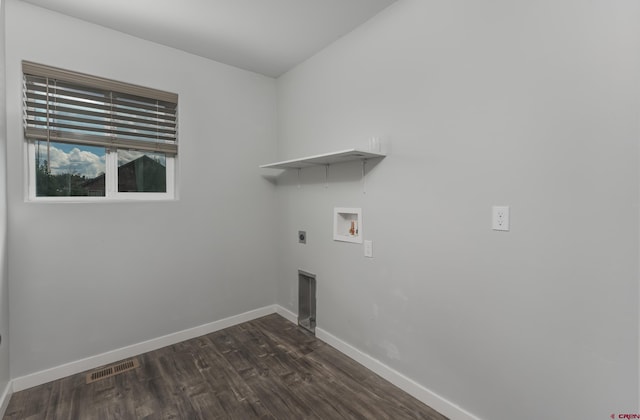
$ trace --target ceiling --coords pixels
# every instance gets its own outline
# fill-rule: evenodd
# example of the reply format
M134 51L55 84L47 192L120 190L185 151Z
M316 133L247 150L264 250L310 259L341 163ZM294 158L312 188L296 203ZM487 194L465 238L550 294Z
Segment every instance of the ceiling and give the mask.
M369 19L397 0L108 0L22 0L29 3L135 36L241 68L273 77L277 77L311 56Z

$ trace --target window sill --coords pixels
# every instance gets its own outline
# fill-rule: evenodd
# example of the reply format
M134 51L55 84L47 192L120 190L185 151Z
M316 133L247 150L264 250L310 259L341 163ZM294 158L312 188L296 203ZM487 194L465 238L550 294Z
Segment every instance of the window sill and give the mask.
M147 196L147 197L108 198L100 197L43 197L29 198L25 199L25 203L46 204L81 204L85 203L93 204L100 203L104 204L113 203L140 203L151 202L155 203L162 202L175 202L180 201L175 197L151 197Z

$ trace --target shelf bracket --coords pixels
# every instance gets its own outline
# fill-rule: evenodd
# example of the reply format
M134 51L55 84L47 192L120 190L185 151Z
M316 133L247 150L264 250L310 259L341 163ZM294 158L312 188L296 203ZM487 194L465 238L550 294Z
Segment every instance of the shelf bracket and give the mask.
M362 159L362 184L363 194L366 194L366 164L367 160L366 159Z
M325 188L328 188L328 173L330 164L326 164L325 167Z

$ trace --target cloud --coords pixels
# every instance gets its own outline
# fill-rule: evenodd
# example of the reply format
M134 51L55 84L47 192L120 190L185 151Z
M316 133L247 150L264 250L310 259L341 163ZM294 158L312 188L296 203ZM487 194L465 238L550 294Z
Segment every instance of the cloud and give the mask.
M71 173L76 174L90 178L94 178L99 175L105 173L105 165L106 155L99 156L87 150L82 150L82 146L74 147L70 150L66 151L51 144L49 152L51 173L55 175ZM118 165L122 165L138 158L145 154L166 167L166 163L164 154L158 153L123 150L118 151ZM48 159L46 145L40 148L39 155L39 161L42 163Z
M75 147L68 152L66 152L52 145L51 144L49 153L50 159L50 168L52 174L61 174L72 173L84 176L88 178L93 178L105 172L105 156L99 156L89 151ZM47 159L46 147L43 151L41 150L40 160L43 161Z

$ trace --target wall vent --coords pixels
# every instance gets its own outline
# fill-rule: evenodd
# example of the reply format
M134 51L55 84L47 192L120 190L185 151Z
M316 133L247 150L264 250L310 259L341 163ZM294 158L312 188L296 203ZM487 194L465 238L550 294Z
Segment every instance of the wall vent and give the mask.
M86 379L87 384L101 380L135 369L139 367L139 363L137 359L133 358L120 362L116 364L101 368L87 374Z
M298 325L312 333L315 334L316 320L316 275L298 269L299 287L298 314Z

